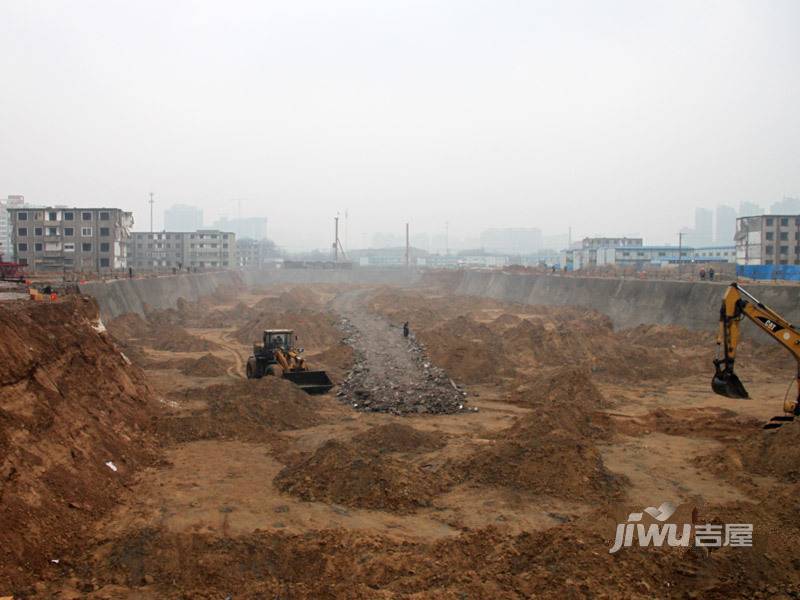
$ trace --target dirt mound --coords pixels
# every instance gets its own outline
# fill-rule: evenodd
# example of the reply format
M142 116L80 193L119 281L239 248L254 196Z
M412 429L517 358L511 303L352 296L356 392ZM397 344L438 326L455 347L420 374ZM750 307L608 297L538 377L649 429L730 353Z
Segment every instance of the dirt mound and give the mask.
M456 465L452 475L463 480L530 491L541 494L565 498L609 499L619 495L624 481L606 470L595 442L610 436L603 420L594 416L593 410L606 405L606 401L588 376L581 370L567 367L547 377L541 377L525 397L525 403L533 408L533 412L518 419L513 426L497 434L492 443Z
M325 351L306 356L307 363L310 370L325 370L331 378L336 384L340 383L344 378L353 365L354 359L354 352L351 346L343 343L339 343L328 347Z
M127 341L135 339L145 339L149 337L151 333L149 324L138 313L127 313L110 320L105 324L109 333L120 341Z
M754 523L756 548L719 548L710 555L682 548L635 548L609 554L615 523L606 513L594 512L577 522L512 536L490 526L434 541L397 541L388 536L361 530L329 529L292 535L272 529L233 537L198 533L181 533L155 528L134 530L124 537L108 541L85 559L71 561L75 566L75 579L47 590L54 592L64 587L85 594L85 590L95 590L97 597L224 598L236 590L235 597L256 598L480 598L580 598L589 597L652 598L657 597L766 598L798 595L798 578L793 551L798 530L791 512L792 495L780 497L786 507L775 518L768 513L771 506L738 505L700 512L701 522Z
M219 347L212 342L190 334L181 326L166 320L149 321L134 313L128 313L111 320L107 325L108 331L121 343L126 346L134 342L149 346L156 350L178 352L196 352L213 350Z
M603 395L592 380L586 369L572 366L566 366L547 373L543 373L526 381L513 390L507 399L512 402L523 405L535 407L558 407L563 410L580 411L592 411L596 409L608 407L610 403Z
M213 350L219 348L216 344L212 342L190 334L180 326L172 325L166 325L153 330L149 343L154 349L158 350L176 352L196 352Z
M496 381L498 378L514 376L514 370L506 361L497 359L503 355L499 337L486 325L477 323L465 316L460 316L442 323L430 330L420 332L416 335L423 343L432 362L442 368L456 380L466 383L484 383Z
M602 380L616 382L672 379L706 372L713 352L713 336L674 326L647 325L614 332L611 320L600 312L580 307L526 306L480 298L431 295L430 291L402 291L383 289L371 297L369 308L395 322L410 320L413 332L424 342L433 361L447 370L457 380L469 383L500 383L515 379L531 370L574 364L586 367Z
M237 340L248 344L261 341L262 332L266 329L275 329L284 328L293 329L297 337L296 344L312 353L324 351L327 347L337 344L341 339L341 332L336 329L334 321L330 316L324 313L302 309L300 310L261 310L255 313L238 329L233 333L233 337Z
M251 309L241 301L236 306L230 309L211 309L200 317L196 318L192 326L199 328L227 328L239 326L246 320L246 316Z
M515 326L519 324L522 319L520 317L506 313L504 313L492 321L492 326L503 329Z
M223 360L216 356L211 354L206 354L197 359L190 359L186 365L181 368L181 372L186 375L200 377L216 377L226 375L227 373L228 364Z
M108 336L93 327L99 322L97 306L87 298L69 298L55 304L22 303L0 305L0 429L0 555L0 589L4 590L44 569L68 547L80 547L80 535L89 522L113 506L119 493L131 482L134 471L156 459L155 440L149 432L151 417L159 408L140 370L123 358Z
M437 432L420 431L408 425L397 423L390 423L374 427L355 436L352 441L356 444L366 449L383 452L422 453L436 450L446 446L446 441L444 435Z
M368 451L359 446L330 439L308 457L288 466L277 475L274 482L279 489L308 501L331 502L353 507L384 510L401 513L407 513L421 507L430 506L433 497L445 488L444 479L407 462L396 459L376 451Z
M800 421L795 421L784 425L777 430L765 430L752 427L744 431L745 437L734 450L734 454L728 453L726 458L754 475L771 475L784 482L791 483L800 483Z
M197 388L184 389L169 396L179 404L178 409L160 419L158 426L160 432L168 439L179 442L208 439L232 439L262 442L275 431L302 429L320 424L325 421L319 414L321 402L318 398L307 395L290 382L276 377L266 377L258 380L243 380ZM181 404L193 407L198 403L203 404L199 408L181 409Z
M716 335L708 332L691 330L674 325L642 324L632 328L619 331L618 337L637 345L659 348L669 348L682 347L689 348L698 346L713 349Z

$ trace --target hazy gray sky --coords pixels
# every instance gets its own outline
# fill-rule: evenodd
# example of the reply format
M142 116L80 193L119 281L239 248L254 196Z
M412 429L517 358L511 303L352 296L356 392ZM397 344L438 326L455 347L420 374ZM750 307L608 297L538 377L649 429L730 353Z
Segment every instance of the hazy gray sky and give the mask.
M156 192L156 227L160 227L163 208L177 202L203 206L208 222L222 212L237 213L234 198L243 199L242 215L267 215L272 238L291 249L329 245L334 214L348 208L350 246L376 231L398 231L410 220L413 231L441 232L448 220L452 237L474 235L489 226L536 226L551 234L573 227L573 235L640 233L651 243L675 240L679 228L692 222L694 207L751 200L766 205L786 195L800 195L800 2L795 0L719 1L424 1L332 0L279 2L0 0L0 195L23 193L31 202L120 206L134 211L138 229L149 228L147 192Z

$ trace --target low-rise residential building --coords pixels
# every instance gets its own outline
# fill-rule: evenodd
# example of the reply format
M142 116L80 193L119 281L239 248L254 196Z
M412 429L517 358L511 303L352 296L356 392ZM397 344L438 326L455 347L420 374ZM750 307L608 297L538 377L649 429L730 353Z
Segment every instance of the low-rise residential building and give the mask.
M133 232L128 243L128 255L129 265L137 270L231 268L237 266L235 234L216 230L200 230L193 232Z
M12 246L14 250L14 257L32 273L73 271L78 272L108 273L118 270L124 270L127 266L127 242L133 222L133 214L117 208L79 208L57 207L31 208L9 208L12 231Z
M736 244L736 261L738 265L800 265L800 215L759 215L738 218L735 238Z

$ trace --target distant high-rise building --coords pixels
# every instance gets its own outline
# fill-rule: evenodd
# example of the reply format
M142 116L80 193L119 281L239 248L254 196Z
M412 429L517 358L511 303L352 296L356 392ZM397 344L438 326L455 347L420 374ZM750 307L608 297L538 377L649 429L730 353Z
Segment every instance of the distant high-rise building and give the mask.
M699 207L695 209L695 225L693 234L694 238L692 246L710 246L713 242L713 215L711 210Z
M739 217L755 216L764 214L764 210L760 206L756 204L751 202L744 201L740 202Z
M237 239L242 239L246 238L256 240L262 240L267 238L267 217L256 217L230 218L223 216L218 219L214 224L215 228L235 233Z
M732 245L736 229L736 219L737 217L736 210L732 207L724 205L718 205L716 210L715 243L719 245Z
M482 231L480 238L480 244L485 251L497 253L521 255L534 253L542 248L542 232L537 228L493 228Z
M203 228L203 210L194 206L182 204L176 204L164 211L164 230L174 232L190 232L199 230Z
M777 215L795 215L800 214L800 198L795 198L785 197L780 201L773 203L770 208L770 213Z

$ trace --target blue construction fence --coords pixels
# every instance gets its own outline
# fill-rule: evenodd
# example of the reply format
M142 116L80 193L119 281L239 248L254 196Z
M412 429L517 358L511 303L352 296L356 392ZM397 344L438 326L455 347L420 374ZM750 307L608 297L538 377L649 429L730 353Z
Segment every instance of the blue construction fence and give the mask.
M783 280L800 281L800 265L786 265L778 264L776 265L736 265L736 271L737 277L745 277L750 279L763 280Z

